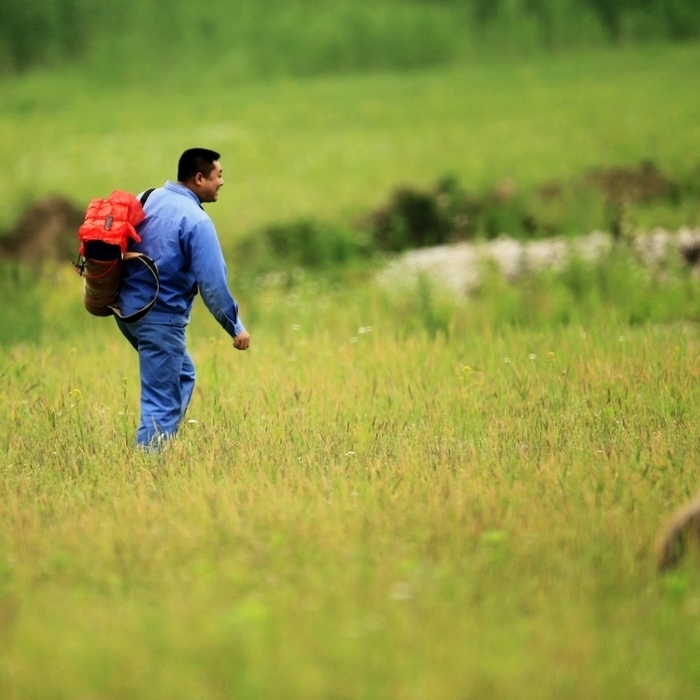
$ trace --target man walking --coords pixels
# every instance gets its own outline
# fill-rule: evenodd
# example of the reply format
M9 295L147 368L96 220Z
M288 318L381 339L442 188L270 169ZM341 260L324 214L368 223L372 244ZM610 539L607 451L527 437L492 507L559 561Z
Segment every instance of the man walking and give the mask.
M176 433L192 397L195 383L195 368L187 351L185 334L194 298L199 291L206 306L232 339L235 349L246 350L251 340L238 315L238 305L228 288L226 267L219 241L212 221L202 208L202 203L215 202L224 183L218 152L194 147L183 153L178 162L177 182L167 181L165 185L152 191L144 206L146 218L138 230L142 240L129 249L144 254L155 260L160 276L160 289L152 309L142 320L127 324L117 318L118 327L138 353L141 385L140 421L136 443L150 450ZM144 307L155 294L155 281L149 270L135 262L126 262L117 303L123 315L131 314Z

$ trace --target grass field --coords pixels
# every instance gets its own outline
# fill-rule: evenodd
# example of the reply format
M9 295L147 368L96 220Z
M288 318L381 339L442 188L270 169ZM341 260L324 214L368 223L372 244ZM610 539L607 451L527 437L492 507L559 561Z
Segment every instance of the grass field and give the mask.
M44 193L58 191L81 203L118 187L137 191L174 177L174 159L192 143L213 143L222 152L228 185L212 214L225 241L267 223L307 215L335 220L351 217L385 201L390 190L399 184L431 185L437 177L454 172L468 189L481 190L509 177L523 190L559 178L575 177L590 167L632 164L644 158L679 176L697 169L700 149L700 107L695 97L700 71L700 49L695 45L618 51L606 50L480 63L448 70L350 76L230 86L210 76L203 87L163 85L111 89L68 75L40 75L0 83L0 159L15 166L0 174L5 203L0 213L0 227L8 227L24 206Z
M493 301L451 309L449 335L411 330L380 293L323 289L309 280L293 296L269 294L261 298L252 351L236 354L199 307L191 345L199 370L199 388L183 433L161 457L149 459L131 450L137 408L136 361L109 321L85 321L85 335L39 347L17 345L3 352L0 615L0 695L9 698L224 698L235 697L364 698L543 697L678 698L690 696L700 680L697 660L700 569L692 556L674 575L658 577L654 557L656 534L670 512L697 489L698 355L700 336L694 323L632 325L601 309L584 323L527 328L489 325Z
M665 521L698 487L700 280L673 264L649 271L621 251L609 265L527 277L513 287L494 277L465 304L423 285L400 296L380 288L361 270L306 272L281 285L248 279L231 259L232 283L254 342L248 353L237 353L200 304L190 329L190 345L198 370L198 389L182 432L161 455L148 457L132 449L138 406L138 360L109 320L91 318L81 309L80 282L67 266L47 266L38 282L23 268L5 268L0 376L0 698L25 699L413 698L693 698L700 681L700 564L692 555L671 575L655 572L655 541ZM223 150L227 185L212 213L226 245L266 223L308 215L330 220L351 217L380 202L399 180L425 184L450 170L475 190L511 176L523 187L579 173L587 167L651 159L672 173L690 172L698 164L700 48L692 45L618 52L602 51L421 72L328 78L196 89L100 90L90 100L86 81L42 74L0 82L0 158L13 166L0 175L7 202L1 226L8 226L24 203L53 190L82 202L118 187L136 190L172 177L174 155L196 140Z

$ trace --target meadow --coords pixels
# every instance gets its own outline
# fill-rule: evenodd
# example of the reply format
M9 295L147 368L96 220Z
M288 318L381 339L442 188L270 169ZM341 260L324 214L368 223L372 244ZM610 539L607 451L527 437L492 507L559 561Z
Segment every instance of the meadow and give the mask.
M396 300L371 288L344 289L309 278L289 294L272 287L259 291L253 350L236 354L200 307L190 335L200 385L181 434L162 455L150 458L132 450L138 397L136 359L108 321L85 321L82 333L37 346L18 344L3 351L0 623L2 650L0 693L6 698L218 698L241 697L365 698L542 697L677 698L691 696L700 679L697 660L700 568L692 555L673 573L660 577L655 568L656 538L668 515L697 489L698 329L692 321L630 323L627 311L600 301L594 284L572 323L559 322L546 305L573 303L553 282L532 280L526 308L541 310L527 323L493 322L507 297L516 306L521 294L501 288L463 307L435 297L428 309L418 296ZM697 305L698 282L680 273L665 303ZM642 273L627 289L643 303L655 297ZM70 280L63 280L47 303L60 308ZM445 320L447 327L424 328L420 315Z
M6 229L32 200L57 191L84 207L91 197L105 195L117 186L136 192L175 177L173 156L194 142L215 142L222 155L227 193L211 212L225 243L267 224L308 216L330 221L347 220L385 202L392 188L404 184L427 186L446 174L456 175L468 190L483 191L508 178L523 192L554 180L576 178L592 167L635 164L644 158L681 179L697 172L700 148L700 110L695 95L700 66L697 44L629 49L603 49L490 60L444 68L229 84L224 80L201 86L174 80L118 88L68 71L56 74L40 72L3 81L0 111L0 159L14 166L0 173L4 202L0 214L0 230ZM656 216L639 216L638 226L693 224L698 212L656 212Z
M700 48L692 44L531 55L413 71L254 81L238 84L102 86L69 71L10 77L0 82L0 146L5 203L0 228L7 228L27 202L52 191L82 202L118 187L135 191L173 177L173 161L182 149L200 140L222 151L227 184L211 212L229 255L231 281L254 345L238 354L200 304L188 333L199 385L182 431L163 453L149 456L132 449L138 408L138 360L108 319L91 318L81 307L81 284L68 264L45 264L38 278L25 266L4 264L0 392L0 697L12 699L408 698L691 698L700 682L700 567L694 555L663 577L656 572L656 536L672 512L697 490L700 279L673 260L650 270L622 246L598 266L575 261L562 273L532 273L511 286L493 274L470 300L456 300L424 281L401 294L378 286L373 275L382 258L340 268L261 275L246 260L231 258L237 240L265 225L306 216L342 222L378 205L399 182L424 185L451 171L474 191L510 177L523 189L599 166L651 161L680 177L698 164ZM636 226L697 224L697 208L639 209Z

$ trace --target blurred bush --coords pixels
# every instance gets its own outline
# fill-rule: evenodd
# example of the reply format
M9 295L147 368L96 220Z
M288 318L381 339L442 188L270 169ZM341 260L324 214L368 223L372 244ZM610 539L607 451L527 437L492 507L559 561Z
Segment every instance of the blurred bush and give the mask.
M441 244L478 237L492 239L503 233L519 239L542 238L557 235L581 235L597 229L608 231L619 238L626 227L643 225L645 208L661 205L670 211L681 209L691 212L700 184L700 166L685 177L675 178L663 172L651 160L632 165L593 169L570 181L551 181L525 191L519 191L513 181L505 180L480 194L463 191L455 177L444 177L430 190L401 187L394 192L388 203L358 222L357 227L368 231L379 250L394 251ZM696 221L687 219L684 224L695 225ZM665 225L660 219L654 225Z
M313 269L327 268L361 259L366 260L376 254L477 239L492 239L503 234L522 240L560 236L578 236L597 230L609 232L618 239L634 232L660 226L673 228L673 224L700 226L698 198L700 191L700 164L685 176L675 177L663 172L650 160L638 164L592 169L569 181L552 181L521 191L508 179L480 193L466 192L454 176L443 177L429 190L401 185L390 195L386 204L348 224L329 224L307 219L272 225L240 239L233 257L254 273L298 267Z
M348 226L327 224L308 219L303 219L284 224L278 224L267 227L244 238L238 242L232 256L235 260L242 262L247 272L255 274L273 269L283 268L291 270L297 267L312 269L321 269L349 263L358 258L365 259L371 256L375 251L374 243L367 234Z
M686 40L700 37L700 6L696 0L472 0L469 4L474 25L479 32L505 32L504 41L537 43L544 46L558 46L604 40L616 42L656 39Z
M363 222L359 224L361 228L368 228L379 249L390 251L399 251L409 248L443 244L461 238L467 237L475 232L474 224L479 207L479 203L471 199L459 186L457 179L453 177L446 177L438 183L434 191L426 192L407 187L403 187L395 191L388 205L375 211Z
M371 3L365 0L265 0L212 0L204 5L177 0L120 0L109 3L94 3L89 0L4 0L0 5L0 72L17 72L41 65L78 63L110 76L162 75L166 65L181 72L194 64L199 79L203 78L201 65L215 66L237 79L388 68L407 68L445 62L456 53L462 33L455 29L454 17L464 13L455 5L414 1L382 0Z
M0 73L20 72L36 66L57 66L74 63L113 77L142 75L161 76L165 66L181 71L195 64L197 77L202 79L201 65L222 67L231 78L241 79L268 76L384 69L401 69L447 62L490 46L498 51L654 40L686 40L700 37L700 4L695 0L371 0L212 0L204 5L180 0L122 0L101 4L88 0L4 0L0 5Z

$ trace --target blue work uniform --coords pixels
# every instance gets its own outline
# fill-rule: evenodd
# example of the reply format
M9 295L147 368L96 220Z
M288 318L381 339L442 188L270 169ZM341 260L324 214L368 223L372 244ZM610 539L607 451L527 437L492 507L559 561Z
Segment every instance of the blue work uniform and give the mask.
M140 422L137 434L137 443L149 448L177 431L191 399L195 382L195 368L186 349L185 330L189 321L194 297L200 292L205 305L230 336L234 337L245 330L238 314L238 305L228 288L227 271L220 244L212 221L204 211L196 194L181 184L168 181L150 194L144 207L147 219L137 228L142 240L130 246L130 250L143 253L154 260L158 268L160 280L160 290L152 310L142 320L127 324L117 318L119 329L138 352L141 385ZM126 316L144 307L155 294L155 279L138 260L125 262L118 303L121 313Z

